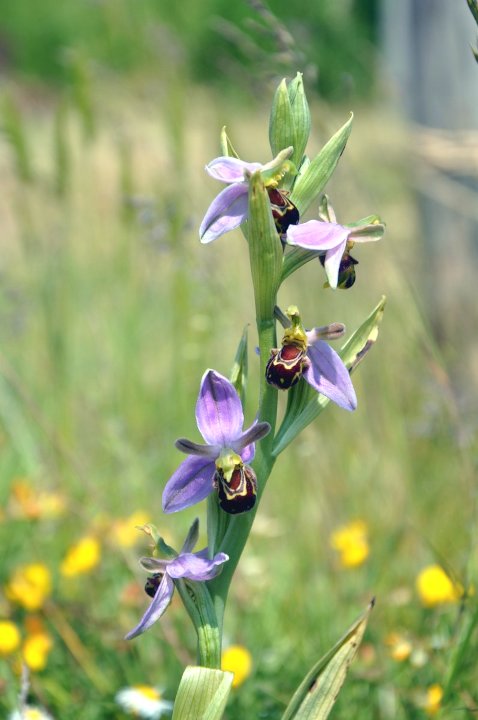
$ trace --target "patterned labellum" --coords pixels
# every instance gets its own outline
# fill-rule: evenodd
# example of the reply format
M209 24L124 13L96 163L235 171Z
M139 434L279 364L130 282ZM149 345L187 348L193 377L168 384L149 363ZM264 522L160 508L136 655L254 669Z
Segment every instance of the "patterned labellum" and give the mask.
M354 285L356 278L355 265L359 264L357 260L352 257L348 252L345 252L341 260L338 273L337 287L341 289L349 289ZM320 256L319 258L322 265L325 263L325 256Z
M306 349L294 343L286 343L278 350L271 350L271 356L266 367L266 381L280 389L287 390L296 384L302 376L303 371L307 364Z
M280 191L274 188L267 188L273 216L277 230L280 236L285 235L289 226L293 224L298 224L300 218L298 209L290 200L285 191Z
M147 578L144 589L147 595L154 598L162 579L164 573L155 573L155 574Z
M220 507L226 512L230 514L239 514L250 510L255 506L257 491L257 482L256 477L253 471L249 466L239 464L234 467L230 480L226 480L223 471L217 467L214 480L218 495Z

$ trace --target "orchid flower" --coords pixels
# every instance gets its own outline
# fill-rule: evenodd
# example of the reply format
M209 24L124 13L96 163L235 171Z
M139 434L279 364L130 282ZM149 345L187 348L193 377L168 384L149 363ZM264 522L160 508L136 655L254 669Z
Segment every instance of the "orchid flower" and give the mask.
M259 170L263 177L265 186L269 189L276 189L281 178L293 169L292 163L288 160L294 149L290 147L282 151L269 163L263 165L257 162L246 162L237 158L224 156L216 158L209 163L205 168L209 175L228 185L214 199L209 207L201 224L199 233L202 244L206 244L216 239L225 233L237 228L248 218L248 208L249 176Z
M366 242L380 240L383 234L384 227L381 223L375 222L352 226L345 226L337 223L335 214L331 206L327 204L326 196L319 215L320 220L311 220L299 225L290 225L287 230L286 242L290 245L295 245L305 249L325 252L323 263L330 287L336 290L338 283L343 287L350 287L354 280L347 284L338 282L345 263L349 268L349 264L358 264L349 254L355 242Z
M341 407L347 410L354 410L357 405L356 395L347 369L340 357L322 338L334 339L342 336L346 329L342 324L336 323L309 331L303 329L297 307L291 305L286 314L292 324L285 329L281 349L272 349L266 370L266 380L280 389L288 389L298 383L301 377L318 392L324 395Z
M226 512L236 513L251 509L255 502L256 480L252 469L246 464L252 461L255 451L254 443L264 437L271 430L267 422L256 422L243 432L244 416L239 396L231 381L213 370L207 370L203 376L196 406L196 420L198 428L206 444L199 444L184 438L176 440L176 447L188 456L170 478L163 492L163 510L167 513L179 511L203 500L216 488L219 496L219 503Z
M171 559L166 560L153 557L145 557L140 560L141 566L147 571L154 574L146 581L145 591L153 598L151 603L137 626L126 635L126 639L131 639L141 634L150 628L163 614L171 601L176 581L183 578L190 581L202 582L213 579L218 573L221 565L229 559L227 554L219 552L210 560L208 548L195 553L191 552L198 541L199 523L197 519L192 524L180 553Z

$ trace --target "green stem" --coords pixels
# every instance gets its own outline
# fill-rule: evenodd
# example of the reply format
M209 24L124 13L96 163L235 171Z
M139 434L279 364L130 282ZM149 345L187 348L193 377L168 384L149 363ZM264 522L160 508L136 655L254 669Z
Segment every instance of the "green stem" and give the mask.
M198 643L197 648L198 657L197 659L198 665L216 669L220 669L221 661L221 640L222 634L220 630L211 596L205 584L179 579L175 583L196 630Z
M222 573L207 584L213 600L219 627L222 631L223 618L228 592L232 578L250 533L251 529L261 498L275 461L272 452L277 411L277 389L268 384L265 379L265 370L271 348L276 346L275 322L272 318L267 321L258 322L259 343L261 363L261 377L259 421L268 421L271 426L271 432L257 446L253 468L257 476L258 488L256 505L252 511L231 517L226 534L221 546L221 550L229 555L229 561L223 565Z

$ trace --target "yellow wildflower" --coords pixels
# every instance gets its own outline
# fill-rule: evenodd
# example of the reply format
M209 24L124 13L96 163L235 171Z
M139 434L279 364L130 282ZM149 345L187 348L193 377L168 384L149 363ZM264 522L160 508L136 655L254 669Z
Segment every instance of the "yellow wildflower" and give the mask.
M433 607L441 604L457 602L463 596L463 588L459 583L454 584L441 566L434 564L424 568L419 574L416 580L416 586L418 594L422 603L426 607Z
M6 586L5 593L8 599L22 606L28 610L36 610L42 607L51 592L51 575L49 570L43 563L35 563L22 566L17 569Z
M32 519L58 517L64 510L66 505L65 498L57 493L37 489L27 480L23 478L19 478L13 482L11 490L11 499L10 503L12 515Z
M44 669L47 663L48 656L53 644L51 636L45 632L40 632L29 636L25 640L22 647L22 654L25 664L33 671L40 671Z
M435 715L441 708L441 704L443 697L444 693L442 687L438 684L434 684L428 688L425 701L424 708L426 713L430 715Z
M341 526L332 532L330 539L330 544L332 548L339 552L339 561L341 566L345 568L350 568L357 567L363 564L369 555L368 532L366 522L357 520Z
M396 632L390 632L386 639L386 643L390 649L390 655L396 662L403 662L409 658L413 649L411 642L405 637Z
M134 546L142 534L137 529L152 520L147 512L140 510L136 511L126 518L121 518L114 521L112 528L112 536L116 544L124 548L128 548Z
M231 645L222 652L222 670L231 672L235 675L231 687L238 687L250 676L252 669L252 657L249 651L244 646L238 645Z
M19 647L21 638L20 637L20 633L16 625L12 622L8 620L2 620L0 623L0 656L5 656L11 654Z
M66 577L72 577L89 572L97 566L100 560L101 551L99 542L93 537L89 536L85 536L69 549L60 567L61 574Z

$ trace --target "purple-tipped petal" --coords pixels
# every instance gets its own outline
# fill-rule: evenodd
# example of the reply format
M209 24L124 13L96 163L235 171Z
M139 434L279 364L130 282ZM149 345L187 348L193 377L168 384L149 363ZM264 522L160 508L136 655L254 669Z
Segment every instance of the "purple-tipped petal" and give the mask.
M338 354L325 342L320 340L308 348L307 354L310 360L309 366L303 373L305 380L316 390L327 397L341 407L347 410L354 410L357 405L356 395L347 369Z
M325 257L324 266L329 284L332 289L336 289L337 287L340 265L346 246L346 241L344 241L335 248L327 251Z
M164 488L162 499L163 509L166 514L178 511L193 505L205 499L213 489L213 480L215 472L215 465L209 458L188 456L173 474Z
M213 370L208 370L204 375L201 382L200 390L196 406L196 417L197 425L205 441L210 445L219 445L223 447L229 447L241 434L244 420L241 402L238 394L231 382L225 377Z
M248 211L248 186L244 183L236 183L223 189L214 199L210 205L200 226L199 235L202 243L206 244L216 239L225 233L238 227L247 219Z
M165 573L153 599L138 625L126 635L125 639L131 639L141 634L147 630L159 619L166 609L170 602L174 591L174 583L167 573Z
M326 251L345 243L351 230L339 224L323 222L315 220L313 220L297 225L290 225L287 231L287 243L301 247L309 250Z
M172 578L186 578L195 581L203 581L211 579L217 575L219 569L218 567L230 558L224 553L218 553L213 559L209 559L201 553L183 553L169 563L168 572Z
M258 441L267 435L270 431L271 428L268 422L256 422L244 432L231 444L231 448L237 453L242 455L242 451L249 445Z
M189 455L208 457L211 459L215 459L219 456L221 448L217 445L207 445L196 443L185 438L179 438L175 443L175 447L182 452Z
M244 180L244 171L247 170L252 173L263 166L259 163L249 163L233 157L222 156L211 161L205 168L209 175L215 179L228 183L236 183Z

